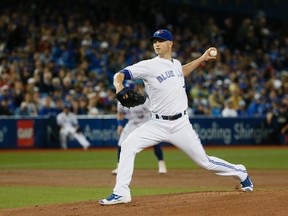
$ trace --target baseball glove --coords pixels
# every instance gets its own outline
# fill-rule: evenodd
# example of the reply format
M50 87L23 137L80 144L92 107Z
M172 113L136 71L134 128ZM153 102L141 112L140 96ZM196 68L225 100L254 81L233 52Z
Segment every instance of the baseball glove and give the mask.
M124 87L121 91L116 94L116 97L121 104L123 106L128 107L128 108L137 106L145 103L146 99L146 97L139 93L139 92L127 87Z

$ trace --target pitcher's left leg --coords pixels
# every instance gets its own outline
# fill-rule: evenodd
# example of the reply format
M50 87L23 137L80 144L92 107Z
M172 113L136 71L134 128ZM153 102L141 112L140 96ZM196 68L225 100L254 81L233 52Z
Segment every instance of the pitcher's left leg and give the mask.
M131 201L131 197L130 190L129 186L132 179L133 172L134 166L134 162L136 154L143 150L143 149L157 144L164 140L165 134L158 128L156 127L152 120L143 125L132 132L121 144L121 148L120 159L118 167L118 171L115 186L113 190L113 194L108 198L99 200L100 205L110 205L115 204L126 203Z
M136 154L143 150L145 148L150 147L157 144L158 142L160 132L158 128L153 127L153 122L149 121L140 127L134 130L121 144L121 148L120 159L118 167L118 171L116 180L116 184L113 190L115 194L123 196L130 196L130 192L129 185L131 181L134 167L134 162Z

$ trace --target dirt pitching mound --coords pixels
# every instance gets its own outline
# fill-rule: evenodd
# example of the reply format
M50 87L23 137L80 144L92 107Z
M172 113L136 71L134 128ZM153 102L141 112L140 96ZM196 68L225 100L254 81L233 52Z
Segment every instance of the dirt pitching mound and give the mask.
M254 192L241 192L237 190L233 190L233 185L237 185L237 181L232 178L216 176L204 170L169 170L167 175L158 175L156 170L135 170L131 186L133 194L133 187L155 187L159 186L180 187L196 187L202 190L206 188L217 188L221 187L228 188L232 190L214 191L205 190L207 191L189 193L143 196L133 196L131 203L112 206L102 206L98 204L97 199L104 198L96 195L94 200L79 202L26 207L11 209L4 209L0 210L1 216L75 216L102 216L109 215L142 216L165 215L184 216L188 215L207 216L211 215L216 216L231 215L235 216L268 215L286 216L288 211L288 170L250 170L250 176L252 177L255 187ZM111 186L111 190L114 185L115 179L107 170L30 170L23 171L12 170L8 171L1 171L0 185L38 185L61 186L67 185L72 186Z

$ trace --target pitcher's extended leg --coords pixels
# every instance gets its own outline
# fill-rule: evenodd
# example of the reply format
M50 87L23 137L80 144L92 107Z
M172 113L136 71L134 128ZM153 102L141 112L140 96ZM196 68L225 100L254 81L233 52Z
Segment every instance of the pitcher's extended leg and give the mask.
M205 151L202 145L198 136L194 130L191 125L185 125L185 129L181 130L173 135L171 142L176 146L183 151L196 163L203 168L211 171L218 175L225 176L232 176L240 180L241 182L245 180L247 176L247 172L245 167L239 163L238 165L230 163L222 159L212 156L208 156Z

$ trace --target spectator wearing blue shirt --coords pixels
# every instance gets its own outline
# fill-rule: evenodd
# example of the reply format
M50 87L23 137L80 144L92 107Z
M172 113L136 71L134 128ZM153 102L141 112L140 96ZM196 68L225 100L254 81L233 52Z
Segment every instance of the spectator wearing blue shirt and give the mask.
M9 108L9 98L7 97L2 97L0 100L1 101L0 108L0 115L9 115L7 116L13 115L13 111L10 109Z
M239 102L239 106L237 110L238 116L241 117L247 117L248 115L246 107L246 102L243 100Z
M49 95L47 95L44 99L44 103L42 107L40 109L38 113L41 117L42 116L56 117L59 112L60 111L56 108L51 96Z
M264 97L263 97L259 94L255 94L254 100L252 101L251 102L247 110L248 117L249 116L251 117L256 116L265 116L266 114L266 110L267 106L266 106Z

